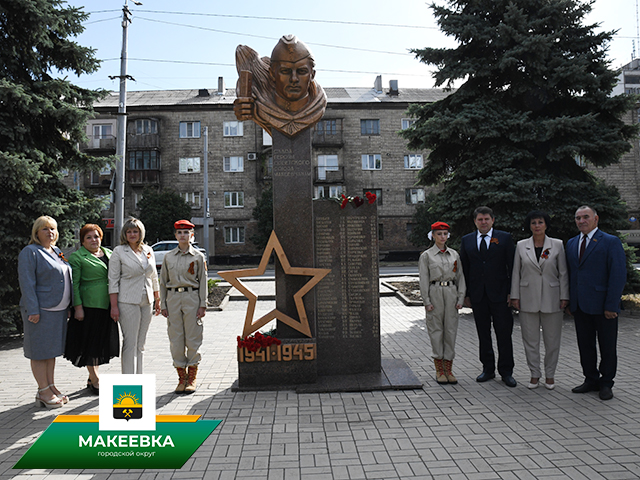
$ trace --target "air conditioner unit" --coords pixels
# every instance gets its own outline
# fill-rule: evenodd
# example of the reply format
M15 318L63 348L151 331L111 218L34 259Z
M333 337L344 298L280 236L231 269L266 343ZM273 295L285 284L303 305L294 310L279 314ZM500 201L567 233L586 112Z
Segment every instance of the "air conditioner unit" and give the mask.
M257 153L253 152L251 152L247 154L247 159L251 161L253 161L257 160Z

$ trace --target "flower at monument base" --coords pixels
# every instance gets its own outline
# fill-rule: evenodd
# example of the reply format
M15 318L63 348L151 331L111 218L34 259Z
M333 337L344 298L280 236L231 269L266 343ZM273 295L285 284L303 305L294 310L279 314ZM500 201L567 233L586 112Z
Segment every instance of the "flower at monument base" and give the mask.
M341 209L344 209L349 201L349 199L343 194L342 193Z
M357 196L353 198L353 202L356 208L357 208L364 204L364 200L362 199L358 196Z
M260 332L256 332L252 337L251 335L244 338L237 336L238 348L245 348L249 351L254 352L258 351L260 348L264 348L268 347L272 345L281 345L281 340L269 335L264 335Z

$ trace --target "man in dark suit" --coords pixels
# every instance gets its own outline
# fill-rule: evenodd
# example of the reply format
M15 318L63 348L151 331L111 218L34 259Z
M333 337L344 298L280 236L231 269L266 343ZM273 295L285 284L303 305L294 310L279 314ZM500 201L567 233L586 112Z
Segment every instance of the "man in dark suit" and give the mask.
M511 276L515 249L511 234L493 229L495 218L493 212L489 207L481 206L474 211L474 222L478 230L463 237L460 252L467 288L467 297L464 304L472 307L479 339L479 354L483 370L476 380L481 383L495 378L495 354L492 346L491 329L492 321L498 348L498 371L507 387L516 387L516 382L513 376L514 359L512 342L513 318L509 307Z
M603 401L613 398L612 388L617 366L617 346L618 314L620 310L620 300L626 281L626 258L620 239L612 235L606 234L597 228L599 218L595 210L588 206L580 206L575 214L575 222L581 233L568 241L566 251L567 262L570 278L570 310L574 317L581 364L585 380L581 385L572 389L573 393L585 393L591 391L599 391L599 396ZM600 348L601 362L598 370L597 363L596 337Z

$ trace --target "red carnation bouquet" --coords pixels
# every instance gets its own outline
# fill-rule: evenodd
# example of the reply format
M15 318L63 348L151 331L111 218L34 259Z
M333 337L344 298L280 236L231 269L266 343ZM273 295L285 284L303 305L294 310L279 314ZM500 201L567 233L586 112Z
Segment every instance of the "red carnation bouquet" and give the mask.
M281 345L281 340L272 336L264 335L260 332L256 332L253 336L250 335L243 339L242 337L238 336L237 339L238 344L238 348L245 348L249 351L254 352L258 351L260 348L264 348L268 347L272 345Z

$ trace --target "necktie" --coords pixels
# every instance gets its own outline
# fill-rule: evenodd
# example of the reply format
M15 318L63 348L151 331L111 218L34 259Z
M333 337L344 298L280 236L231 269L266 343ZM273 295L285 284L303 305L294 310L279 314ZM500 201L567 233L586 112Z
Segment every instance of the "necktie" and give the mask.
M589 238L585 235L584 235L580 246L579 255L579 260L580 262L582 258L586 248L587 238Z
M487 247L485 239L486 239L487 235L486 234L482 234L484 235L481 235L480 245L479 249L481 256L485 256L488 250Z

